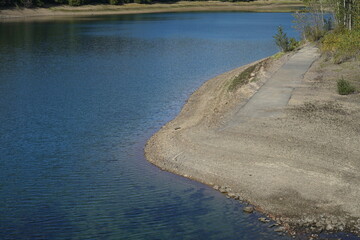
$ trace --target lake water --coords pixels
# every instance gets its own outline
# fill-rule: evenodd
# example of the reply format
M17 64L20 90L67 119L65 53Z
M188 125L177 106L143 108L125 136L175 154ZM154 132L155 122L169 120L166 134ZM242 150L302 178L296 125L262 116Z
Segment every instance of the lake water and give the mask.
M221 73L278 52L272 37L276 32L277 26L282 25L291 37L297 35L291 27L292 16L288 13L169 13L83 18L69 18L64 20L6 23L0 25L0 239L228 239L285 239L257 220L258 214L247 215L242 212L243 206L206 186L160 170L146 161L143 155L143 148L147 139L168 121L175 117L190 94L206 80Z

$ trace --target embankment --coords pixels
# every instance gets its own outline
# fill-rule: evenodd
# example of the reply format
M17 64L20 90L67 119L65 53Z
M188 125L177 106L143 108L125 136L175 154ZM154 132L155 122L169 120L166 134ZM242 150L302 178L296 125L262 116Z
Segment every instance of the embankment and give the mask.
M266 214L292 230L300 229L312 232L348 230L359 233L360 227L360 134L360 95L341 96L336 93L336 79L345 72L338 71L336 66L319 57L314 47L308 46L292 55L286 55L277 60L271 58L264 62L251 75L250 82L233 91L228 90L232 80L249 66L244 66L209 80L191 96L179 115L167 124L148 141L145 151L148 160L163 169L201 182L213 186L229 195L250 203L258 210ZM309 65L299 79L295 79L295 73L301 64ZM354 67L355 61L348 72L358 74L360 68Z

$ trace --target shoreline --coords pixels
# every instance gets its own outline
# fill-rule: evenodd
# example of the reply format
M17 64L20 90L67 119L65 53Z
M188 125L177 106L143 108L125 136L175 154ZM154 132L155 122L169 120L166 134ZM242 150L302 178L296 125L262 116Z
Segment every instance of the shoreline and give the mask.
M323 80L326 76L321 66L327 62L321 57L313 63L304 76L304 80L293 90L288 105L280 110L281 114L276 117L255 118L234 127L228 131L222 129L234 117L234 113L244 106L273 75L297 53L289 53L277 59L268 58L256 74L257 80L243 86L234 92L228 91L229 81L247 68L264 60L259 61L227 72L207 81L196 91L190 97L176 118L168 123L150 138L145 147L145 155L148 161L162 169L206 184L223 193L242 202L249 203L258 211L284 226L280 229L294 235L298 232L319 233L325 231L329 232L346 231L360 235L360 207L357 200L360 196L360 180L358 172L360 165L356 162L360 157L357 147L360 142L360 137L351 132L360 130L357 120L360 115L359 96L339 97L334 90L334 79L331 83ZM332 69L332 65L328 64L333 79L339 71Z
M46 8L38 8L26 9L24 8L0 9L0 21L18 21L41 20L46 20L50 18L73 17L78 17L110 15L142 14L149 13L160 13L183 12L294 12L304 7L304 4L300 1L294 1L292 4L287 1L274 0L272 1L261 1L253 3L235 2L219 2L215 1L199 2L195 1L191 2L182 1L170 4L169 3L139 4L133 3L121 5L108 5L104 4L90 5L86 5L75 7L64 5L57 6Z

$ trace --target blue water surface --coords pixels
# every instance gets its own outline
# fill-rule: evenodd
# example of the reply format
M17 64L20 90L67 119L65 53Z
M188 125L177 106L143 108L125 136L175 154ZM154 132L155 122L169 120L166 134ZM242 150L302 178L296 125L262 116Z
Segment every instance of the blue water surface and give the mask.
M266 225L257 221L258 214L249 215L243 214L241 205L206 186L160 170L147 162L143 155L143 148L147 139L168 121L175 117L190 94L206 80L231 69L273 54L278 51L272 37L276 32L277 26L282 25L289 36L298 36L292 28L292 17L290 13L167 13L59 19L48 21L1 23L0 30L0 239L222 239L288 239L280 236Z

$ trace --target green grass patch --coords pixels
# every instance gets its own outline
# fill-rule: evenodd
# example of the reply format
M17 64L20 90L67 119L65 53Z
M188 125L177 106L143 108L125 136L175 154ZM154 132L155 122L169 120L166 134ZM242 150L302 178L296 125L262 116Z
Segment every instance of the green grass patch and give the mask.
M280 59L281 57L285 55L285 52L281 52L283 51L277 53L272 56L271 55L271 59L276 60Z
M262 66L263 62L259 62L259 63L253 65L247 68L242 72L234 78L232 79L230 84L228 88L229 91L233 91L246 84L250 82L251 79L255 80L255 76L251 77L252 73L256 74L256 73L260 68Z
M356 90L357 89L353 86L347 81L342 78L343 79L341 79L337 81L337 85L338 93L341 95L348 95L354 93Z

